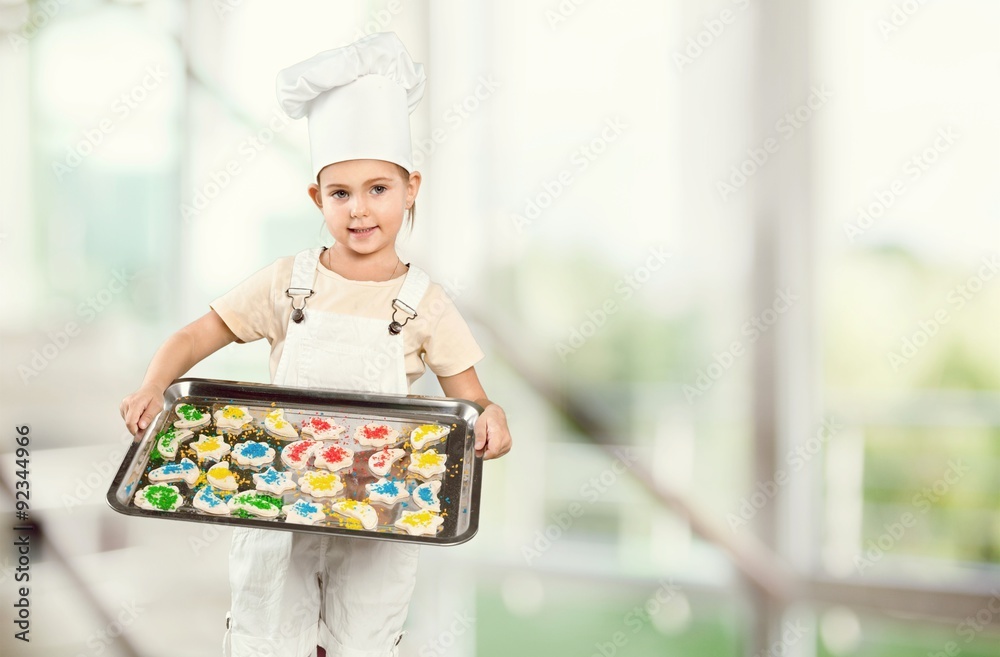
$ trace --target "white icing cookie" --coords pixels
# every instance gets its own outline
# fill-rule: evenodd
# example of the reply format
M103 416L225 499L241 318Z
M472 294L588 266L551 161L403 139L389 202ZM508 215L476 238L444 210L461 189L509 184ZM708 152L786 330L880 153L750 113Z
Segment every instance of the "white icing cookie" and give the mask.
M286 491L295 490L296 486L289 472L276 471L273 467L268 467L268 469L262 473L255 473L252 475L256 489L281 495Z
M321 441L338 439L346 433L346 427L337 424L326 418L316 416L305 419L301 424L301 432L303 437L308 436L315 440Z
M450 427L434 424L420 425L410 433L410 444L415 451L421 451L431 445L439 442L447 436L451 431Z
M321 520L325 519L326 515L323 511L323 506L318 503L299 499L294 504L282 506L282 509L286 517L286 522L298 524L313 524Z
M269 518L276 517L280 512L282 508L282 500L274 496L256 491L242 491L233 496L228 502L228 506L231 512L241 510L252 515Z
M416 505L421 509L426 509L435 512L440 512L440 501L438 496L441 486L441 481L435 480L421 484L413 489L412 497Z
M407 471L425 478L430 478L436 476L445 472L446 468L447 455L438 453L435 449L430 449L424 452L415 453L411 454Z
M155 469L150 472L148 477L150 482L160 483L182 481L186 482L189 485L193 485L198 479L201 473L200 469L194 462L187 458L183 458L179 463L170 463Z
M321 444L320 442L311 440L301 440L290 443L283 448L281 454L281 460L287 467L301 470L307 467L309 459Z
M401 516L394 524L395 527L405 530L409 535L435 535L444 521L442 517L426 509L414 512L408 511L404 511Z
M267 432L276 437L285 440L292 440L298 438L298 434L292 424L284 419L284 409L277 408L271 411L265 416L264 425Z
M406 454L405 450L398 448L393 448L385 447L370 456L368 460L368 466L372 473L380 477L385 477L389 472L394 464Z
M228 515L230 512L229 508L225 501L214 492L210 486L202 486L197 492L193 499L193 507L207 513L215 515Z
M369 423L356 428L354 435L355 440L361 445L381 448L398 442L400 436L399 432L385 424L373 423Z
M234 474L230 471L230 463L227 461L219 462L208 469L206 473L206 479L210 485L221 490L225 490L230 491L237 490L239 486Z
M276 451L266 443L253 441L245 441L235 445L232 450L233 459L239 465L256 467L273 462L276 455Z
M200 461L206 458L220 460L232 450L221 435L206 433L200 435L197 441L194 441L191 445Z
M344 485L340 477L336 474L332 472L315 470L311 470L302 474L299 478L298 484L301 491L304 493L314 497L332 497L340 493L344 489Z
M174 428L185 429L192 429L202 427L210 423L212 418L208 413L201 410L190 404L183 403L175 406L174 411L179 418L173 424Z
M174 511L183 504L183 499L177 487L171 484L154 484L140 489L136 494L134 502L139 508L156 511Z
M351 499L338 501L331 504L331 510L336 514L359 521L364 529L371 530L375 529L378 523L378 514L375 508L369 504L356 500Z
M165 459L173 460L176 456L180 443L186 440L194 435L192 431L185 429L180 429L170 426L157 434L155 441L155 446L160 455Z
M377 502L387 505L393 505L400 501L408 498L409 494L402 482L397 480L390 480L383 477L376 482L367 484L366 487L370 501Z
M324 468L331 471L336 471L352 467L354 458L354 452L347 448L337 444L323 445L318 447L315 453L314 465L318 468Z
M241 431L244 426L252 422L253 419L248 408L238 406L228 405L214 412L214 416L217 429L226 431L237 432Z

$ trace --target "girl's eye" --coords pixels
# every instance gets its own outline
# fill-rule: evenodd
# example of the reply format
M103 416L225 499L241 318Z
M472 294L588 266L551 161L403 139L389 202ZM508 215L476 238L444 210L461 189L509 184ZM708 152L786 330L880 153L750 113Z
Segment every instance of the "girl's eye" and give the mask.
M372 188L372 190L377 194L381 194L385 192L387 188L383 185L377 185Z
M347 194L346 191L342 190L336 190L331 193L331 196L340 199L346 198Z

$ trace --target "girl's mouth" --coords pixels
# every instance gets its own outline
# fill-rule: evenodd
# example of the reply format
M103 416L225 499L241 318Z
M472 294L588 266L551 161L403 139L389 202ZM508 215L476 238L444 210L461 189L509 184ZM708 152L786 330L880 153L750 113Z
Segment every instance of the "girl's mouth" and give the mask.
M364 237L369 235L373 233L377 226L371 226L373 227L361 228L350 228L349 230L352 235L360 237Z

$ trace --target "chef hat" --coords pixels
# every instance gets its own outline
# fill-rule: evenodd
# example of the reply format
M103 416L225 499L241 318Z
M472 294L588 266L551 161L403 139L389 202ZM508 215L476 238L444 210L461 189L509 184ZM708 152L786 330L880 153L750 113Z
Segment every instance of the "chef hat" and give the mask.
M277 95L280 106L293 120L307 115L313 173L317 175L328 164L354 159L379 159L399 164L408 171L413 170L409 115L422 98L426 77L422 65L412 61L403 44L393 32L371 34L347 46L323 52L279 72L277 79Z

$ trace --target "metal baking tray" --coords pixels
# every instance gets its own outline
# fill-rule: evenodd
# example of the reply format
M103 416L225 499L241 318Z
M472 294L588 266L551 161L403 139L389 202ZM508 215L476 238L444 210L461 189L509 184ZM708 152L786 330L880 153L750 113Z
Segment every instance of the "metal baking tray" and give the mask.
M111 508L125 515L329 535L336 535L437 545L456 545L471 539L477 532L483 458L475 456L473 427L483 408L464 399L360 393L323 389L286 387L262 384L191 378L175 380L164 393L164 407L138 440L131 445L106 495ZM190 446L203 431L215 432L215 421L194 431L195 436L181 443L173 460L152 454L157 434L172 425L176 418L175 405L189 403L212 414L227 404L247 407L254 419L252 429L224 436L230 446L248 439L266 442L278 452L272 465L277 471L289 471L279 454L288 441L277 439L261 430L263 415L275 408L284 408L284 418L298 429L302 418L317 415L329 418L349 429L337 442L355 451L353 467L338 472L347 488L334 499L366 499L365 485L378 479L368 468L368 458L376 448L357 445L352 434L357 426L370 422L385 423L401 432L401 443L392 446L405 448L407 454L394 465L389 477L410 489L424 480L405 472L412 450L408 440L409 430L423 424L441 424L453 428L445 440L430 446L447 455L446 471L435 478L441 481L439 496L443 522L436 535L411 535L393 525L404 511L419 511L411 498L389 506L375 504L380 522L374 530L367 530L328 511L330 498L311 498L297 488L281 495L284 505L299 499L322 501L327 508L326 518L310 525L285 522L284 513L273 519L209 514L192 507L192 497L205 482L205 472L214 462L209 459L199 462ZM169 462L178 463L186 456L201 467L200 479L192 486L182 481L170 483L178 488L185 501L174 511L149 510L136 506L133 498L138 490L149 484L149 471ZM231 454L225 457L240 484L238 492L254 489L251 473L264 471L267 466L257 468L238 466Z

